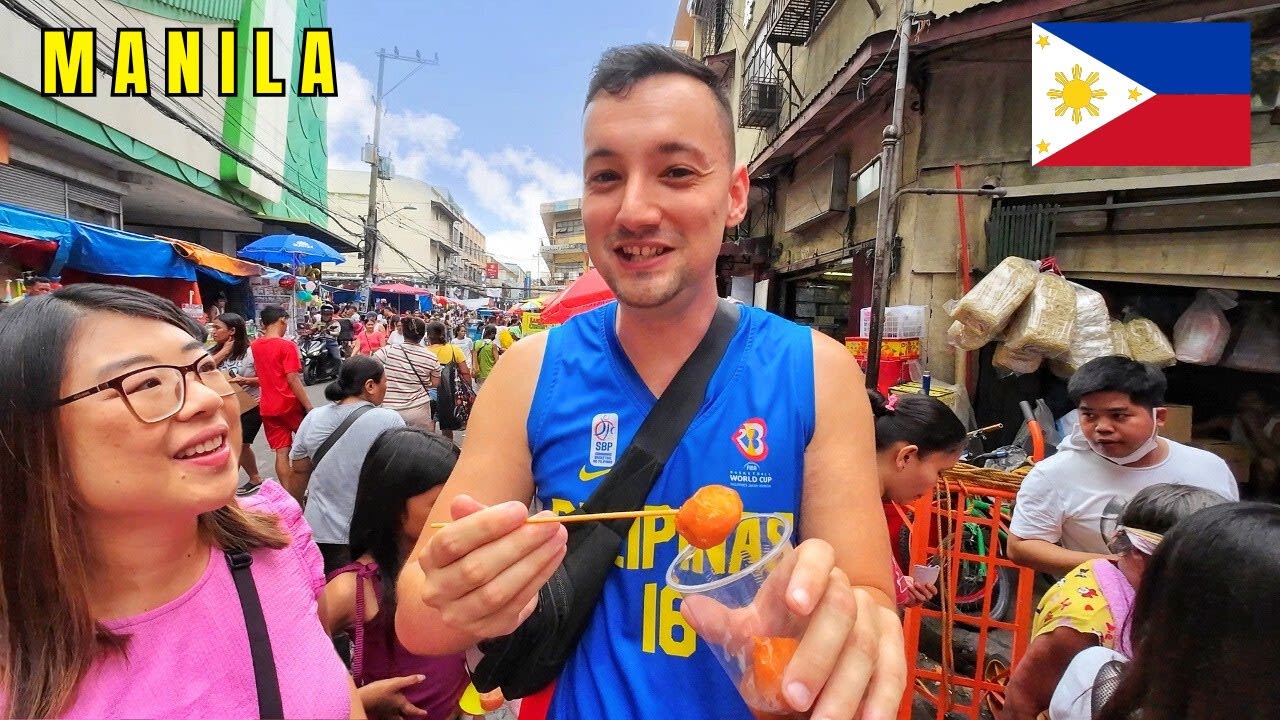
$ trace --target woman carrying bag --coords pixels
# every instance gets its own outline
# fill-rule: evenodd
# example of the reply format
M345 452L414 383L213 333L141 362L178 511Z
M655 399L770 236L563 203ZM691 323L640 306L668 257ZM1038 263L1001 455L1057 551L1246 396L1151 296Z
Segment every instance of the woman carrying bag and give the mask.
M405 339L403 344L389 345L374 352L373 357L383 363L387 379L387 391L382 406L397 412L407 425L430 431L435 429L431 405L432 393L439 385L441 376L440 365L436 354L420 344L427 326L421 319L405 316L400 324L401 332Z

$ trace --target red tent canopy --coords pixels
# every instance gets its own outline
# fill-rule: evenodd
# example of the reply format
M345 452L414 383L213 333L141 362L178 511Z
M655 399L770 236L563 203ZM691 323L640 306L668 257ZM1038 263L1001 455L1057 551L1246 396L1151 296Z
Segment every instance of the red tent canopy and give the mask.
M372 291L377 292L418 296L432 294L426 289L411 286L401 283L392 283L394 284L376 285L372 286Z
M591 268L542 309L539 320L544 324L554 324L563 323L573 316L583 313L607 303L616 298L605 282L603 278L595 268Z

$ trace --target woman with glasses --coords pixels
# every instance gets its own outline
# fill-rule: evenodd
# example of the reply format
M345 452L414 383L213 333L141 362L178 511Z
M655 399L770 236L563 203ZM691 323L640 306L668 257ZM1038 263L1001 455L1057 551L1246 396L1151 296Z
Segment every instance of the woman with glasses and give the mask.
M262 425L262 421L258 404L260 397L260 381L257 377L244 318L236 313L222 313L212 323L212 338L215 344L209 351L219 369L227 374L229 382L240 387L253 406L247 408L242 398L240 420L242 431L240 466L248 475L250 487L261 485L261 479L252 445Z
M235 499L240 442L239 409L233 390L178 307L149 293L124 287L78 284L0 312L0 485L0 526L6 531L0 557L0 716L81 718L276 717L362 717L351 683L320 623L317 599L323 588L322 560L298 506L273 482L242 506Z
M1104 540L1113 556L1084 563L1067 574L1041 598L1033 623L1031 644L1015 668L1006 692L1004 720L1032 720L1050 707L1052 697L1073 658L1086 649L1101 646L1128 658L1131 654L1128 632L1128 621L1136 589L1161 538L1181 520L1206 507L1229 502L1226 498L1212 491L1190 486L1160 483L1141 490L1119 511L1118 522L1103 523Z

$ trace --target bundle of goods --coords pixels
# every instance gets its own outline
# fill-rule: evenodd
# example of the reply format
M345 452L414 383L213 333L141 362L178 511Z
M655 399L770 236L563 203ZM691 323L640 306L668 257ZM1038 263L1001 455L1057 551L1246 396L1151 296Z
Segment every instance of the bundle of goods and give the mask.
M1047 359L1053 372L1067 378L1088 361L1117 353L1163 367L1176 363L1173 345L1152 320L1134 316L1126 322L1112 321L1103 295L1064 279L1051 258L1041 263L1011 256L1002 262L949 310L954 321L947 333L951 346L966 352L979 349L992 340L999 340L992 362L999 368L1018 375L1037 371Z
M1238 340L1232 350L1221 363L1223 366L1253 372L1280 373L1280 313L1273 305L1266 303L1256 303L1250 307Z
M1134 317L1124 324L1129 351L1129 356L1138 361L1164 367L1176 365L1176 356L1172 345L1165 335L1153 321L1140 317Z

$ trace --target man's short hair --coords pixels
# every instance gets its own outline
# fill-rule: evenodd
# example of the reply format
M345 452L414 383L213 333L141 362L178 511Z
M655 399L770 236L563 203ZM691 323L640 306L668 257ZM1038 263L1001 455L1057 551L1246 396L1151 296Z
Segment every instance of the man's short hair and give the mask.
M1152 365L1136 361L1123 356L1115 355L1095 359L1080 367L1068 382L1068 392L1073 403L1078 406L1084 396L1099 392L1119 392L1127 394L1133 403L1146 408L1164 407L1164 396L1167 386L1167 382L1161 370Z
M731 164L736 157L734 115L729 99L719 84L719 78L710 67L684 54L658 44L646 43L611 48L605 51L594 70L589 83L584 110L601 91L623 98L639 82L653 76L665 74L674 74L687 76L705 85L716 99L727 142Z
M288 312L281 306L277 305L267 305L260 310L259 317L261 325L265 328L288 316Z

